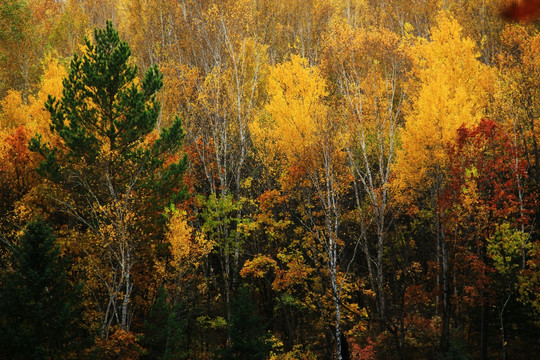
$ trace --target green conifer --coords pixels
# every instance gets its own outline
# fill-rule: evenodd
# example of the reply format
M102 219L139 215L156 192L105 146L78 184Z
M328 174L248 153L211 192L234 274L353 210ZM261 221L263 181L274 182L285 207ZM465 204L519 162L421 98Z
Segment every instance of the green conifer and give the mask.
M11 254L11 267L0 272L0 358L11 359L57 359L68 358L79 337L78 319L81 293L78 286L72 286L68 280L68 263L61 255L51 228L41 220L35 220L28 225L18 244L13 246Z

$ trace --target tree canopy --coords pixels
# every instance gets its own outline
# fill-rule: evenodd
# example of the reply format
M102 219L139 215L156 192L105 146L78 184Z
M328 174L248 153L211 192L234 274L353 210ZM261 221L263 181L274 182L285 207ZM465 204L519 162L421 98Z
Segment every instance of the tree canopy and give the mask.
M483 1L251 0L5 0L0 6L0 358L142 359L457 359L530 359L540 351L540 244L539 235L540 151L539 112L540 38L534 1L487 0Z

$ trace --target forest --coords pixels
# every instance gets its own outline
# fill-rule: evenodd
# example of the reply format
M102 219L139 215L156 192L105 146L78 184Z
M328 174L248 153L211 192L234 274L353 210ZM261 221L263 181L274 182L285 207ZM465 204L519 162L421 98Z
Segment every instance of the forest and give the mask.
M201 359L298 360L533 359L540 353L540 26L535 13L519 13L512 0L1 0L0 5L0 359Z

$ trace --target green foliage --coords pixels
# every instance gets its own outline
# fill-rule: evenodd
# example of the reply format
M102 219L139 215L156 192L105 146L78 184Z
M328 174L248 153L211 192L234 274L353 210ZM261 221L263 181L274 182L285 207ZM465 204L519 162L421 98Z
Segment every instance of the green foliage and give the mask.
M79 317L81 297L80 287L71 285L68 279L68 262L62 257L51 228L40 219L28 224L17 245L13 247L11 257L11 268L2 270L0 274L0 357L8 359L54 359L71 358L73 349L79 346Z
M238 201L234 200L233 195L229 194L222 196L212 194L207 198L199 197L199 201L203 207L202 216L203 221L202 229L208 238L214 240L223 252L227 255L233 253L237 248L241 247L241 243L247 236L254 223L249 217L243 216L238 216L247 204L247 200L243 199Z
M50 96L45 105L51 116L51 130L63 140L66 149L63 153L58 148L43 144L39 136L32 138L30 147L33 151L41 153L44 158L38 169L39 173L57 182L69 182L74 174L86 179L96 175L107 178L116 191L135 185L139 188L150 189L154 194L159 193L159 198L176 201L184 197L185 193L179 185L187 164L187 159L177 154L185 135L178 117L171 127L163 130L160 137L154 140L150 137L156 126L160 111L157 93L162 86L162 75L156 66L149 67L141 83L138 79L138 68L130 62L131 51L127 43L119 39L118 33L108 21L106 28L95 30L95 44L87 38L82 55L75 55L71 61L68 77L63 82L64 87L61 100ZM160 203L167 202L158 200L156 195L155 200ZM169 164L163 165L170 158Z
M531 244L527 242L529 235L516 229L512 229L509 223L505 222L498 227L494 235L488 239L487 251L494 263L494 267L499 274L504 277L510 277L517 281L516 275L521 266L520 262L522 256L522 252L529 250Z
M208 331L208 329L225 329L227 326L227 322L223 317L219 316L213 319L206 315L204 316L198 317L196 320L198 325L206 331Z

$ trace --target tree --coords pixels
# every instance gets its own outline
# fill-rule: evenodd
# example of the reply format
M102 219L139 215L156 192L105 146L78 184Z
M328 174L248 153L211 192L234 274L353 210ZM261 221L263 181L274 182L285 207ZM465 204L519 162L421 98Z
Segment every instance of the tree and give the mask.
M342 300L348 273L347 266L340 267L345 263L342 249L345 245L340 237L342 206L341 199L350 180L345 164L344 137L339 119L332 116L324 99L328 95L325 82L318 67L312 67L308 65L307 59L293 55L290 61L275 66L271 71L269 83L270 100L265 109L267 113L251 126L258 148L272 159L271 163L282 171L279 181L284 192L289 192L298 197L302 228L306 231L306 242L303 246L317 263L321 265L321 269L328 278L333 308L333 330L336 347L336 358L342 359L341 334Z
M6 96L0 102L0 128L8 130L19 126L23 126L32 133L39 132L46 137L46 141L52 141L49 127L50 118L49 114L43 105L49 95L60 96L62 92L62 80L67 74L64 66L60 64L59 59L51 55L46 57L43 61L43 65L42 69L43 74L40 83L36 84L37 88L37 94L28 96L26 103L19 91L10 90Z
M0 132L0 159L2 163L0 167L0 199L1 209L0 213L5 218L9 218L6 216L16 203L15 202L21 199L36 183L33 168L35 168L35 159L27 148L29 137L28 131L24 126L19 126L8 133Z
M180 310L178 305L174 305L168 302L168 294L164 287L160 287L156 301L152 307L145 323L145 333L142 340L142 344L146 350L145 358L150 359L159 359L163 360L172 359L182 359L186 357L181 348L183 337L183 329L186 323L180 319L179 315Z
M62 7L61 3L53 0L36 1L32 0L5 0L0 5L0 96L4 96L6 91L10 89L20 91L24 99L31 93L34 83L38 81L41 69L40 61L51 43L49 35Z
M405 128L401 137L402 150L398 152L398 163L396 167L396 185L399 190L404 190L403 197L414 197L414 193L418 194L422 188L428 188L443 180L438 178L438 174L443 175L448 162L447 148L456 142L458 128L464 124L468 126L479 123L487 105L488 95L491 91L494 78L488 67L478 61L479 54L471 38L463 38L461 27L457 21L443 12L439 17L437 27L431 31L431 41L417 37L410 51L413 61L413 74L416 86L412 90L412 105L406 116Z
M35 29L32 25L31 16L31 10L29 5L26 1L16 0L10 0L3 2L0 6L0 64L2 65L0 69L0 94L4 96L4 91L10 88L20 91L26 96L29 90L31 74L36 64L30 62L34 54L35 48Z
M230 194L223 197L212 194L207 199L199 197L202 208L202 212L201 217L203 221L201 225L202 234L198 237L203 241L198 241L198 247L201 254L207 253L211 250L218 262L221 273L217 275L221 280L218 285L225 297L225 308L227 322L231 320L232 303L239 271L239 257L242 251L242 244L246 237L251 220L247 215L242 217L237 215L245 205L245 199L235 202ZM191 256L191 261L196 261L198 256L193 252ZM204 241L205 237L209 239L213 239L213 242ZM230 331L228 331L226 336L230 337Z
M485 110L493 78L490 69L478 60L479 55L472 40L468 38L463 38L461 27L457 21L445 13L440 13L438 20L438 25L431 33L431 40L417 39L411 50L413 61L413 75L417 81L417 87L413 90L411 109L407 112L405 127L401 135L402 149L397 154L394 184L398 200L414 209L415 201L423 197L430 200L430 208L436 247L437 283L442 299L441 351L446 352L449 345L450 316L448 258L445 235L445 224L441 222L441 215L437 203L446 180L449 162L447 149L456 142L458 128L464 124L468 127L479 122ZM438 307L439 297L435 299Z
M449 152L451 176L439 201L447 231L449 256L455 260L448 264L452 275L452 304L463 313L467 308L474 313L477 303L481 306L482 314L490 303L495 303L500 324L503 358L506 358L506 351L509 339L505 337L505 311L509 303L515 296L518 280L518 273L525 268L531 243L531 218L535 195L521 184L526 177L526 161L517 161L518 151L503 127L492 120L483 119L476 127L461 126L458 132L457 144ZM481 330L481 344L485 344L485 324L486 320L483 316L480 320ZM482 357L487 358L487 348L482 347Z
M486 0L482 1L468 0L457 0L459 1L447 2L446 7L455 15L456 19L463 27L463 33L476 42L478 47L482 54L482 62L492 65L496 58L500 53L501 33L506 23L500 15L501 5L504 1L498 0Z
M247 191L242 185L255 168L250 166L251 154L250 150L251 140L248 126L253 120L264 97L261 84L264 80L267 60L266 49L252 33L253 18L248 1L222 1L224 2L206 4L188 9L198 21L193 24L195 39L185 45L193 46L198 55L196 59L189 58L193 68L187 71L177 71L187 79L194 78L194 90L189 97L180 96L178 104L186 114L187 143L192 155L194 173L198 178L194 188L208 198L201 202L201 222L203 230L215 243L211 258L217 260L222 271L218 276L223 279L217 288L222 292L227 319L230 318L232 300L238 285L245 237L240 230L241 224L250 221L244 196ZM181 93L174 89L176 98ZM190 93L185 86L183 93Z
M408 60L396 34L386 30L372 31L361 29L354 29L346 24L337 24L329 35L323 53L324 58L323 65L330 79L334 80L335 96L344 114L348 136L346 148L349 162L354 178L352 185L355 193L357 221L360 228L357 239L364 253L371 287L375 293L379 332L385 331L388 322L386 316L384 267L383 252L388 254L387 233L391 219L390 208L392 197L388 186L395 162L399 125L402 121L402 107L405 96L404 86ZM369 233L375 233L374 242L370 238Z
M92 242L85 249L94 273L99 277L103 294L100 304L102 313L102 335L106 336L112 323L118 323L128 333L133 315L132 295L136 282L132 268L142 257L149 256L153 222L148 220L170 203L174 203L184 196L182 181L187 159L178 152L182 143L183 131L178 117L169 129L163 129L159 135L154 132L160 109L156 94L162 85L162 76L157 67L150 67L141 81L137 78L138 70L130 61L130 48L126 42L121 41L111 22L107 22L106 28L94 31L95 44L87 38L81 55L74 55L64 85L61 99L49 97L45 105L51 116L51 130L61 138L61 144L56 146L43 143L39 134L31 140L31 149L45 157L37 170L41 175L60 186L55 198L88 235ZM156 228L157 234L163 234L163 229Z
M540 35L533 29L519 25L512 24L507 26L502 33L502 50L498 57L500 86L499 94L496 99L496 109L499 116L513 128L515 143L524 152L528 167L529 182L536 186L536 192L540 194L540 129L539 120L540 109L537 104L539 84L538 69L540 65L540 58L538 51L540 44Z
M231 344L222 352L221 359L234 359L249 360L247 359L261 360L266 359L270 350L270 344L268 336L266 332L264 323L256 311L256 305L251 298L251 295L247 287L241 287L233 303L233 309L230 324L229 322Z
M29 223L17 244L13 244L11 250L11 267L0 271L0 355L5 358L18 359L49 359L70 358L71 352L76 345L80 336L77 317L80 313L81 293L79 287L71 284L68 278L68 261L62 257L51 228L39 218Z

